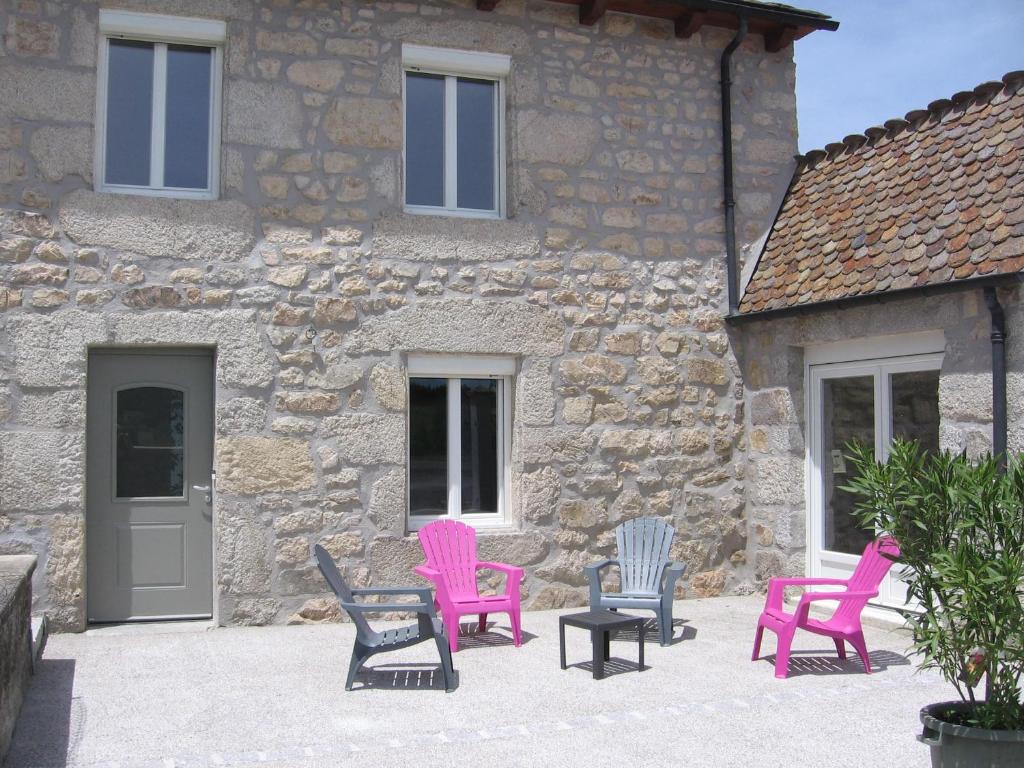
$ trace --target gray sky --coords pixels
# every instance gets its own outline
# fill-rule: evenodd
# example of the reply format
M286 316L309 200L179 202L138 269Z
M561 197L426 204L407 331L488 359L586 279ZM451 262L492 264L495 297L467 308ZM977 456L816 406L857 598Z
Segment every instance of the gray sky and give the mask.
M827 13L841 23L838 32L817 31L796 43L799 150L805 152L898 116L989 80L998 80L1006 72L1024 69L1024 0L787 0L790 4Z

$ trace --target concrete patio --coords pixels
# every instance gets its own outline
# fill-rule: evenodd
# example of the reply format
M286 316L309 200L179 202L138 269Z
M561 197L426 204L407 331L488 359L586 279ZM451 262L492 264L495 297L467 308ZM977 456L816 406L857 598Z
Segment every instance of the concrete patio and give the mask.
M180 625L108 628L52 637L24 705L6 766L12 768L63 766L313 766L468 765L543 766L575 765L788 766L928 766L928 750L916 741L918 708L954 693L934 673L919 673L907 657L908 635L876 624L866 631L875 673L866 677L858 660L838 661L830 640L798 634L790 679L775 680L770 658L753 664L748 657L761 597L734 597L678 602L674 645L647 644L647 670L637 675L635 637L612 642L612 675L595 682L589 673L589 636L581 630L567 629L568 671L558 669L558 611L524 613L525 645L513 649L503 616L484 634L466 637L454 659L460 683L456 692L443 693L433 644L374 659L351 694L341 689L354 633L351 625L333 625L204 630ZM766 639L765 653L774 653L774 640Z

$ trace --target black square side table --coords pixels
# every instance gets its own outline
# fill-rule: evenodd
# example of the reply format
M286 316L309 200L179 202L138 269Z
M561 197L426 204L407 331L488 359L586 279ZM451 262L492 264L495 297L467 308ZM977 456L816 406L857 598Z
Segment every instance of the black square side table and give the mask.
M645 620L640 617L631 616L606 610L593 610L585 612L561 616L559 621L561 670L567 669L565 646L565 629L567 625L589 630L591 634L593 675L593 679L602 679L604 675L604 664L610 656L610 632L627 629L635 629L639 636L639 652L638 671L644 671L644 646Z

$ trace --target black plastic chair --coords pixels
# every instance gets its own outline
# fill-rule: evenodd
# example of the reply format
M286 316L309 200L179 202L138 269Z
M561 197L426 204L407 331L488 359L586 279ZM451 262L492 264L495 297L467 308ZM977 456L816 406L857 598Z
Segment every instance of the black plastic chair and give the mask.
M454 689L454 674L448 640L442 623L436 616L430 588L405 587L349 588L332 557L318 544L314 551L320 570L338 599L341 607L351 616L357 631L345 689L350 691L356 676L365 661L375 654L397 650L433 639L437 644L446 693ZM418 624L377 632L371 629L364 614L385 611L410 611L418 614ZM357 603L354 596L377 595L399 595L412 594L419 597L419 603Z

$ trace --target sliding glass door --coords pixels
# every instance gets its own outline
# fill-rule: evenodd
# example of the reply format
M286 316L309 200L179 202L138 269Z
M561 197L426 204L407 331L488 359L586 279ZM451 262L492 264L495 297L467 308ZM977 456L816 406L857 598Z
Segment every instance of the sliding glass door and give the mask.
M941 353L904 357L815 365L809 367L810 425L809 520L811 576L848 578L855 569L864 546L876 534L860 525L855 514L856 498L841 488L850 480L851 467L846 457L849 442L857 441L872 447L876 457L885 460L893 438L915 440L928 450L937 451L939 447L939 411L938 394ZM895 568L882 586L878 602L885 605L903 606L907 594Z

